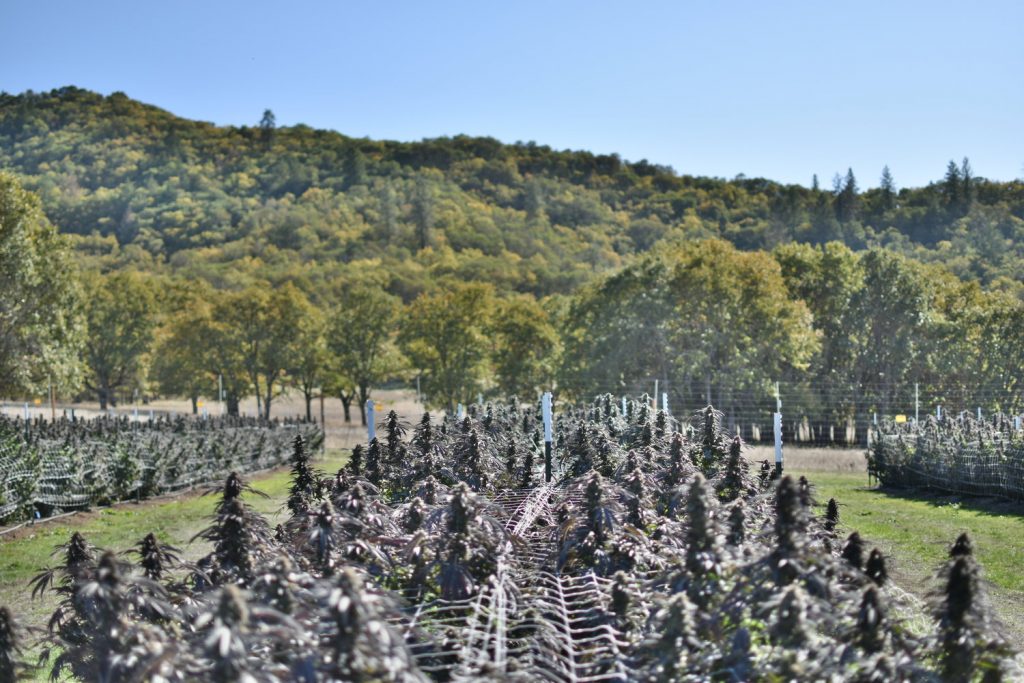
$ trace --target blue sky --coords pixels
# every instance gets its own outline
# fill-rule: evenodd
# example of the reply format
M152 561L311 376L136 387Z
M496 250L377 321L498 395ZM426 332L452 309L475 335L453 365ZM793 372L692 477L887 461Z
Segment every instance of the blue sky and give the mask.
M273 109L279 124L303 123L356 136L408 140L463 133L620 155L670 165L682 173L731 177L739 173L807 184L815 172L827 187L833 174L852 166L862 187L876 186L882 166L888 163L900 187L940 178L949 159L969 156L976 174L1003 180L1024 176L1024 2L714 2L573 2L516 0L511 2L192 2L1 0L0 91L44 90L71 84L107 93L118 90L186 117L226 124L256 124L264 108Z

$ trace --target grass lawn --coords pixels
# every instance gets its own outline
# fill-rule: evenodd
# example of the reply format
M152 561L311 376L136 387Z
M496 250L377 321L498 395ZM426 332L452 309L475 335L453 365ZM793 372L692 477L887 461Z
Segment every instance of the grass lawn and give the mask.
M1007 635L1019 646L1024 645L1024 616L1020 609L1024 599L1024 506L1006 501L938 495L927 495L867 488L866 474L858 473L792 470L793 475L805 474L814 486L816 499L822 507L833 496L840 504L841 531L844 535L857 530L870 545L879 547L891 560L891 574L899 586L921 597L939 586L934 572L947 556L948 548L961 532L967 531L973 539L976 556L983 566L993 607L1007 628Z

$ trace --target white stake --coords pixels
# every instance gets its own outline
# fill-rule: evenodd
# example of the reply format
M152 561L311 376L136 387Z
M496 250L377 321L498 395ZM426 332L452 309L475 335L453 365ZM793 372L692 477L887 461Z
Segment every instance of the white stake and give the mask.
M552 394L549 392L544 392L542 399L542 416L544 428L545 454L545 481L550 482L552 475L552 442L553 438L552 429Z
M776 474L781 475L783 468L782 432L782 416L781 412L775 412L773 415L774 441L775 445L775 452Z
M978 407L977 408L977 419L980 421L982 418L982 410L980 406Z
M621 414L623 417L626 415L627 403L627 398L623 395L621 400L622 404Z
M366 402L367 429L368 435L368 443L372 442L375 438L375 407L373 399L368 399Z
M668 396L667 392L662 392L662 409L667 416L669 414L668 401Z

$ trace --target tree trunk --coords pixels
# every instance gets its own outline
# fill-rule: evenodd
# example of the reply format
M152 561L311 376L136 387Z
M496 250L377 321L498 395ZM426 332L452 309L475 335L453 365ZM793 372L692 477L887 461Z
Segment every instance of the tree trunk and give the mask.
M306 412L306 418L307 422L312 422L312 416L311 407L313 398L312 391L305 391L304 389L304 393Z
M229 393L226 398L226 409L228 415L237 417L239 414L239 399L236 395Z
M198 396L192 396L190 400L191 400L192 414L194 415L198 415Z
M341 400L343 407L344 419L346 423L351 423L351 417L350 412L352 397L352 395L347 395L343 392L339 392L339 399Z

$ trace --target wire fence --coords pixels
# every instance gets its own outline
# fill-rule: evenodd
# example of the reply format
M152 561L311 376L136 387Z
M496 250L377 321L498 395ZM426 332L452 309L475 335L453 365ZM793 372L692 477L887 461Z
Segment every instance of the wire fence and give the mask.
M915 422L937 415L954 417L969 414L977 418L1024 409L1024 395L995 386L977 386L970 390L936 392L912 382L895 387L883 384L865 383L852 387L826 382L805 381L801 382L781 382L757 389L729 391L724 396L712 391L713 404L722 412L729 431L750 443L771 443L774 438L772 415L779 409L783 416L783 443L819 446L867 447L870 436L886 421ZM611 394L618 399L641 400L660 409L666 407L671 415L687 415L709 404L707 395L685 382L654 378L611 385L594 385L594 395Z
M974 416L962 414L952 418L940 419L930 417L918 424L886 421L880 426L870 450L869 471L885 485L900 487L930 489L959 494L997 496L1013 500L1024 500L1024 433L1020 416L995 415L990 419L979 420Z
M280 465L289 457L295 437L301 434L314 449L323 439L319 425L294 421L266 421L249 418L218 418L197 420L183 418L133 422L127 418L103 417L90 420L25 420L0 416L0 521L47 515L130 499L140 499L219 481L232 471L252 472Z

